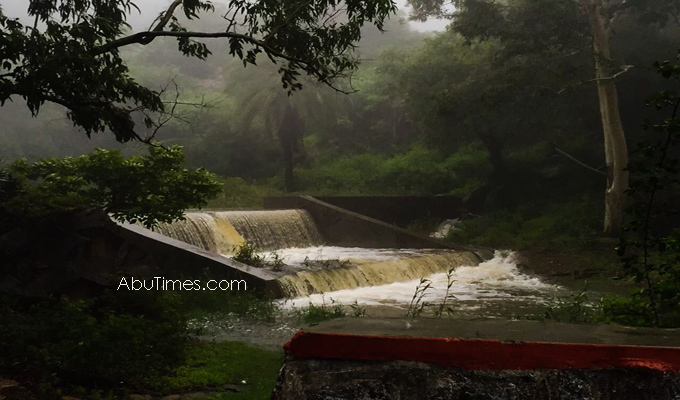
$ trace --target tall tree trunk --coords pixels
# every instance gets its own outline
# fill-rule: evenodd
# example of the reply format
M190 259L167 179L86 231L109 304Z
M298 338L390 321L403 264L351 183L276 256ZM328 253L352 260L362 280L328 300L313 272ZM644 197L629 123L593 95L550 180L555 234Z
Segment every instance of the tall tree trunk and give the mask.
M291 192L295 190L294 165L294 153L298 150L300 146L298 142L301 141L302 122L300 117L294 107L289 101L284 112L284 117L282 121L282 125L279 130L279 138L283 152L284 162L284 188L286 192Z
M286 192L293 192L295 189L294 168L293 155L293 150L290 142L283 145L284 159L284 188Z
M610 48L611 26L603 14L607 7L608 0L587 0L586 6L588 11L592 33L599 104L604 136L605 159L607 168L607 187L605 193L604 233L612 236L620 234L622 230L626 193L628 187L629 175L626 169L628 162L628 151L619 111L618 96L613 71L613 65Z

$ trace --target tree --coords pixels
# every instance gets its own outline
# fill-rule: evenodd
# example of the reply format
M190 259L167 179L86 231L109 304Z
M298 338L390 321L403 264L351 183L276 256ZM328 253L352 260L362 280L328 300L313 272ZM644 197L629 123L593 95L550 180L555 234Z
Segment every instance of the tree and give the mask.
M284 187L286 191L295 191L294 171L296 160L302 153L304 136L310 129L312 125L322 126L326 129L333 129L339 114L347 104L347 95L334 91L323 85L308 83L307 88L301 92L289 93L281 89L276 80L274 71L267 68L260 68L253 82L246 82L237 71L230 80L245 82L241 85L233 84L243 95L237 114L237 120L242 130L249 131L252 139L252 131L259 127L265 136L258 141L263 142L274 140L278 143L283 158L284 170Z
M182 218L186 208L206 206L207 200L220 193L221 185L214 176L203 169L189 170L182 166L184 159L181 147L175 146L167 148L148 146L149 155L125 158L117 151L97 150L89 155L59 159L45 159L30 165L25 159L16 162L10 167L4 184L0 184L0 209L2 215L17 220L12 225L20 225L28 219L39 218L59 212L85 208L100 208L119 220L133 223L139 222L150 228L161 222L170 222Z
M453 0L454 11L446 8L444 0L409 0L410 4L415 8L411 18L423 20L430 16L452 18L452 28L470 40L477 38L484 40L495 38L502 40L509 52L528 54L540 52L552 55L556 58L563 58L584 51L584 44L590 39L596 73L594 79L587 80L597 84L604 139L605 157L607 169L607 187L605 193L605 205L604 234L619 235L622 228L628 177L627 167L628 151L619 109L616 78L633 67L623 66L616 62L610 50L612 26L616 20L626 13L634 13L641 19L663 24L672 17L680 16L680 4L670 0L641 0L611 3L607 0L513 0L507 1L485 0ZM658 12L661 5L666 13Z
M645 128L648 134L644 141L639 142L630 166L631 182L629 193L633 200L627 210L631 217L626 232L618 249L624 265L624 272L638 284L638 289L630 298L609 300L605 305L604 311L609 318L618 323L672 327L680 327L680 232L676 227L679 213L677 197L680 192L680 94L678 90L680 79L680 66L677 62L663 61L655 64L660 75L669 80L666 90L653 95L647 103L666 115L657 122L646 121Z
M331 86L334 79L349 74L359 63L352 51L355 42L361 38L361 25L372 22L381 30L384 20L396 9L391 0L317 0L303 3L280 0L230 0L224 17L224 29L213 32L187 31L175 14L182 11L188 19L199 18L199 13L216 10L210 2L201 0L175 0L159 15L151 29L135 33L129 32L125 16L137 7L132 0L85 0L76 2L67 0L29 0L27 13L35 19L33 26L27 26L0 11L0 104L21 97L35 116L46 101L66 107L68 117L74 124L83 128L88 136L109 129L120 142L139 140L150 143L154 135L143 137L136 127L133 115L138 112L154 113L167 111L159 92L140 85L132 78L120 54L122 48L133 45L148 45L158 38L169 37L177 39L179 52L205 60L211 53L206 44L198 39L223 38L228 41L230 54L247 64L256 65L259 56L264 55L277 65L283 87L291 91L302 89L298 77L303 73ZM148 116L142 118L147 127L154 126L154 120ZM335 17L342 11L344 16L341 22Z

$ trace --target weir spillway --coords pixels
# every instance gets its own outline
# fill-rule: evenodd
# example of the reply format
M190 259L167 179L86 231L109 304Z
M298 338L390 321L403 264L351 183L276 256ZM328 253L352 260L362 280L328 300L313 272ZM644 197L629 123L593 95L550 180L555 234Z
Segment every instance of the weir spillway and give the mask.
M228 255L233 254L235 248L246 242L250 243L260 250L275 250L279 249L316 246L322 244L323 240L309 214L303 210L278 210L274 211L227 211L204 213L193 212L187 213L183 221L160 224L156 231L170 237L216 253Z
M263 270L276 276L279 296L287 299L286 304L291 307L303 307L309 303L319 304L331 300L346 304L356 303L406 308L413 299L414 290L424 278L429 287L421 300L430 304L455 302L458 308L478 309L480 305L489 310L503 309L498 313L522 312L528 303L533 307L558 293L559 288L524 274L518 269L515 254L511 252L498 252L490 259L482 260L479 255L469 251L446 249L386 248L367 248L334 246L326 242L314 220L304 209L266 211L223 211L187 213L185 220L159 226L156 232L230 258L237 247L247 242L257 249L258 255L270 263Z

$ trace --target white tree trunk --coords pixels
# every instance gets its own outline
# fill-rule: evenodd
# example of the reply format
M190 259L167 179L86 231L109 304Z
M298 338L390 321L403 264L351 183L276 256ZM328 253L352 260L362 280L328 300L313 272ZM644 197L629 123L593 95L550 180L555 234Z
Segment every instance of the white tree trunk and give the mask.
M604 233L610 235L619 235L622 229L623 218L629 175L626 170L628 163L628 151L619 111L618 96L614 77L610 46L611 29L609 25L609 21L603 14L603 10L607 10L607 0L587 0L586 6L588 11L592 33L599 103L604 136L605 159L607 168L607 185L605 196Z

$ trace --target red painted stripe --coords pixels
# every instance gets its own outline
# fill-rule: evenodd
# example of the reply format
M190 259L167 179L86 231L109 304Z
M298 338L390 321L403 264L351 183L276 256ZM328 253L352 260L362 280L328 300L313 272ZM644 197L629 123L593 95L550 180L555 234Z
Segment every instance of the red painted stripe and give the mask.
M635 368L646 368L665 371L680 371L680 348L589 344L526 342L503 342L495 340L440 338L424 338L381 336L368 336L349 334L311 333L300 331L285 346L286 354L297 358L334 359L376 361L392 361L396 360L428 362L447 367L456 367L474 370L576 369Z

